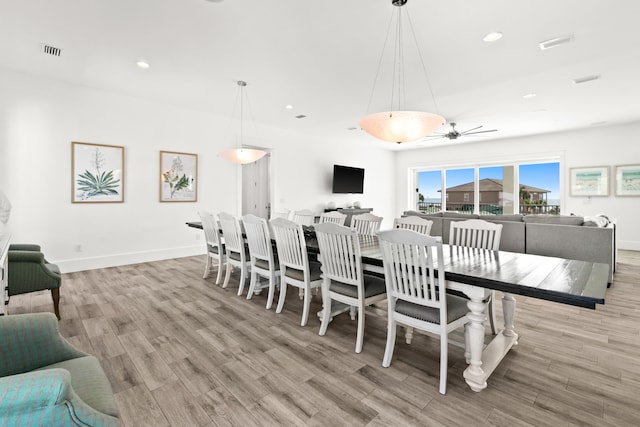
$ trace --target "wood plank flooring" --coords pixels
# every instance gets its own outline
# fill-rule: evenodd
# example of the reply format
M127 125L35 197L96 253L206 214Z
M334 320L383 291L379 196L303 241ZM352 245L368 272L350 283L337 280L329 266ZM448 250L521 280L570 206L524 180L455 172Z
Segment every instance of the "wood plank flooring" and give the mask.
M310 319L306 327L299 326L302 309L296 290L290 289L282 314L265 310L266 294L254 296L250 301L236 295L239 275L234 273L228 290L214 284L215 274L203 281L204 256L65 274L61 294L61 332L72 344L98 357L111 381L124 426L251 426L256 425L379 426L383 425L470 426L639 426L640 418L640 252L620 251L618 270L605 302L594 311L517 296L516 328L520 336L518 345L509 353L488 381L488 389L478 394L469 389L462 378L465 362L462 348L450 346L447 395L438 394L439 340L418 334L409 347L399 332L391 368L381 368L386 336L386 319L368 312L363 353L355 354L356 323L346 313L335 318L324 337L318 336L319 322L315 314L321 307L320 294L313 299ZM49 292L11 297L9 313L53 311Z

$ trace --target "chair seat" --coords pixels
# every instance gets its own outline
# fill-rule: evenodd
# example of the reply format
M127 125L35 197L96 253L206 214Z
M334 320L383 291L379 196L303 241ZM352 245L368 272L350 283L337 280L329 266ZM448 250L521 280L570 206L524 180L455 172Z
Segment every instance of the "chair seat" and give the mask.
M230 252L228 255L230 259L237 261L241 261L241 257L239 253L237 252ZM250 258L249 249L247 245L245 245L245 255L247 260L251 259Z
M256 267L264 270L268 270L269 268L269 262L265 260L261 259L256 259L255 264ZM277 256L274 255L274 270L278 270L280 269L279 262Z
M385 293L386 293L386 284L384 279L382 278L366 274L363 275L364 287L364 296L367 298ZM356 286L333 281L330 286L330 291L354 298L358 298Z
M321 266L320 262L309 262L310 281L316 281L321 279L321 273L322 275ZM304 275L303 271L291 268L287 268L285 275L296 280L303 281L304 279Z
M220 253L219 248L218 246L211 245L207 245L208 247L209 252L216 253L214 254L218 254ZM223 251L224 249L224 244L223 246Z
M97 358L90 356L85 356L60 362L37 369L38 371L57 368L69 371L71 378L71 384L74 391L80 399L97 411L115 417L119 416L118 410L113 396L113 392L108 379L104 374Z
M395 312L417 319L440 325L440 316L439 309L424 306L401 300L397 300L395 307ZM447 295L447 323L450 323L466 315L469 311L467 307L468 300L454 295Z

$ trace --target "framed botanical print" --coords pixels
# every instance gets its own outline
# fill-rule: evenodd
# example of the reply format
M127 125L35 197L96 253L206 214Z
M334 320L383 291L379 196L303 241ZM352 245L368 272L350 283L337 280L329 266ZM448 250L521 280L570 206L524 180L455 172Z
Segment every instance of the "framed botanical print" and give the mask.
M72 142L72 203L124 203L124 147L120 146L77 142Z
M609 171L609 166L597 166L595 167L573 168L570 169L570 192L571 196L609 196L609 179L608 175Z
M640 165L617 165L615 168L615 194L618 196L640 196Z
M197 172L198 168L197 155L195 154L165 151L160 151L160 202L197 202Z

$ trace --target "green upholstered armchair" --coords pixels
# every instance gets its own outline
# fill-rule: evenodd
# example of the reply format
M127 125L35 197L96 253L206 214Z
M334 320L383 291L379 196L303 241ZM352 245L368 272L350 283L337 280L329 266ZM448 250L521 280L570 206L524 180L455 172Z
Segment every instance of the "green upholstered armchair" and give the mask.
M55 315L60 320L59 305L59 292L61 284L61 274L57 265L48 263L42 253L39 245L27 244L11 244L8 253L8 278L9 296L50 289L53 301Z
M0 317L0 426L120 426L119 416L110 384L97 359L76 349L59 334L57 320L52 313L35 313Z

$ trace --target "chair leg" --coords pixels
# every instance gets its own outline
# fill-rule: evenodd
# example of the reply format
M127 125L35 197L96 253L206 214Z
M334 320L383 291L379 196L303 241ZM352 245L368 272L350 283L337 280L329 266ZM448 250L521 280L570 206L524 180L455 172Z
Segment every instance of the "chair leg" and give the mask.
M384 356L382 366L386 368L390 366L390 365L394 350L396 337L396 329L397 329L395 320L393 317L392 313L389 313L388 318L388 323L387 338Z
M406 327L405 336L405 340L406 344L411 344L414 332L414 328L412 327Z
M490 294L490 298L488 304L488 315L492 334L495 335L497 334L496 324L497 324L495 315L496 316L494 308L495 295L495 291L492 290Z
M357 335L356 346L355 353L361 353L363 345L365 322L364 304L363 301L359 301L358 312L357 314L358 318L358 324Z
M60 300L59 288L53 288L49 291L51 291L52 299L53 300L54 312L58 320L62 319L61 318L59 311L59 298Z
M209 275L212 264L212 259L208 252L206 256L207 258L205 269L203 276L203 279L206 279Z
M224 268L225 264L225 263L222 262L222 257L218 258L218 270L216 278L216 285L220 284L222 277L222 272Z
M321 324L319 332L319 335L324 336L326 333L331 316L331 299L329 293L329 284L327 281L323 281L322 286L322 294L323 306Z
M276 313L281 313L281 312L283 308L286 297L287 287L287 285L285 281L281 279L280 286L280 291L278 303L276 310Z
M257 273L252 269L250 276L250 283L248 293L246 299L251 299L255 291L256 285L258 280Z
M309 285L307 285L304 289L303 313L302 316L301 326L305 326L307 323L309 315L310 304L311 298L311 290Z
M242 295L244 288L246 278L247 268L244 264L240 268L241 274L238 292L237 294L238 296Z
M271 274L269 278L269 286L268 297L266 305L266 309L268 310L271 308L273 301L275 291L276 283L275 285L276 279L275 274Z
M447 377L448 363L448 335L444 327L440 336L441 344L440 367L440 381L439 392L444 395L446 392Z
M231 264L227 263L226 264L226 270L225 279L222 288L226 288L228 285L233 267Z

